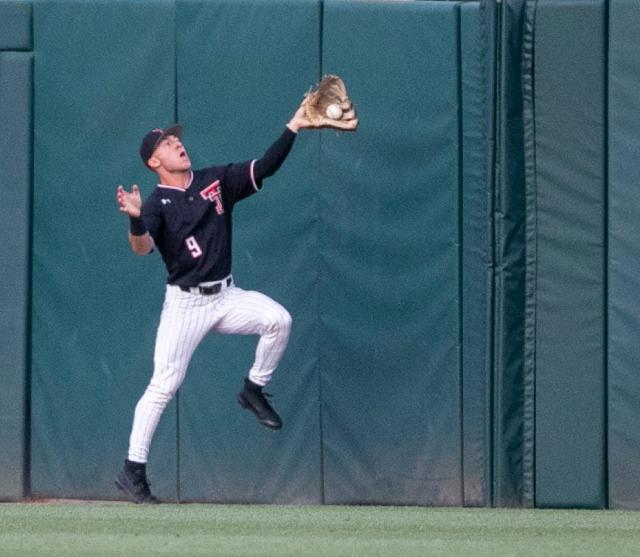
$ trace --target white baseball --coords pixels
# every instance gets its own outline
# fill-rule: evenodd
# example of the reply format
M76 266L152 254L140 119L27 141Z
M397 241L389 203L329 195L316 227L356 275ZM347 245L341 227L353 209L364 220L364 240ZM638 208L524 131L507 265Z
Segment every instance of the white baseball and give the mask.
M343 112L341 108L338 104L330 104L326 109L326 115L328 118L336 120L341 118Z

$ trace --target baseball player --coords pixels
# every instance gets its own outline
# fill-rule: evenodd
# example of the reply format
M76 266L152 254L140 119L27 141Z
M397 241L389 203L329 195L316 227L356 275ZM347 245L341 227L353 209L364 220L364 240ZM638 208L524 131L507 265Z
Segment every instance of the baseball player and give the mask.
M243 290L237 286L231 273L232 213L235 203L260 191L264 179L274 174L285 160L300 129L312 127L302 105L288 123L283 133L261 158L244 162L193 170L188 154L182 142L182 128L179 124L166 129L154 128L143 139L139 152L145 165L157 174L159 184L143 204L136 184L130 192L118 185L116 197L120 210L130 218L129 240L133 251L139 255L146 255L157 249L166 265L168 276L165 298L156 338L153 376L135 409L127 458L115 484L136 503L159 503L150 490L146 474L146 464L152 438L164 410L183 382L191 356L205 335L211 331L227 334L260 335L253 364L237 397L239 405L255 414L260 424L274 430L282 428L282 420L267 399L263 390L281 359L289 338L291 317L284 307L260 292Z

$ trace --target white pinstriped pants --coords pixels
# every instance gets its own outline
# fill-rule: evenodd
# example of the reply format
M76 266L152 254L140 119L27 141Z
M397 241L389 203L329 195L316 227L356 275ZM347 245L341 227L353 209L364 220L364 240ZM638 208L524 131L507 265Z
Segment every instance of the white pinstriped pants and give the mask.
M251 381L259 385L266 385L281 359L288 341L291 325L291 317L284 307L261 293L238 288L232 282L230 286L224 287L218 295L206 295L184 292L177 286L167 285L165 298L156 339L153 376L150 383L136 406L129 446L128 459L137 462L147 462L150 445L162 413L183 382L191 358L195 350L206 334L213 331L225 334L260 335L253 365L248 374Z

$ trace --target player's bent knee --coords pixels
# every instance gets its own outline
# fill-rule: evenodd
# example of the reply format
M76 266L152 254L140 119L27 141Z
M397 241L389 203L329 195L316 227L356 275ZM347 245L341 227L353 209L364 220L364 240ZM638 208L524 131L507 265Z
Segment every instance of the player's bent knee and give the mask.
M292 325L292 318L289 312L288 311L283 309L283 317L282 315L283 323L283 327L288 333L291 329Z
M282 307L272 314L269 320L268 328L271 330L277 331L281 334L285 334L288 335L291 329L292 323L292 318L288 311Z

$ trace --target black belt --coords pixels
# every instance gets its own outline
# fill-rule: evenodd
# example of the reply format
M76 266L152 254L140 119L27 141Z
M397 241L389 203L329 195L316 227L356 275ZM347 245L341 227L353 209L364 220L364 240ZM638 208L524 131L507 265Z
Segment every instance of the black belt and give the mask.
M221 281L210 286L194 286L196 287L179 286L180 289L185 292L199 293L205 295L213 295L218 294L221 290L224 283L228 287L232 282L232 278L228 277L225 281Z

